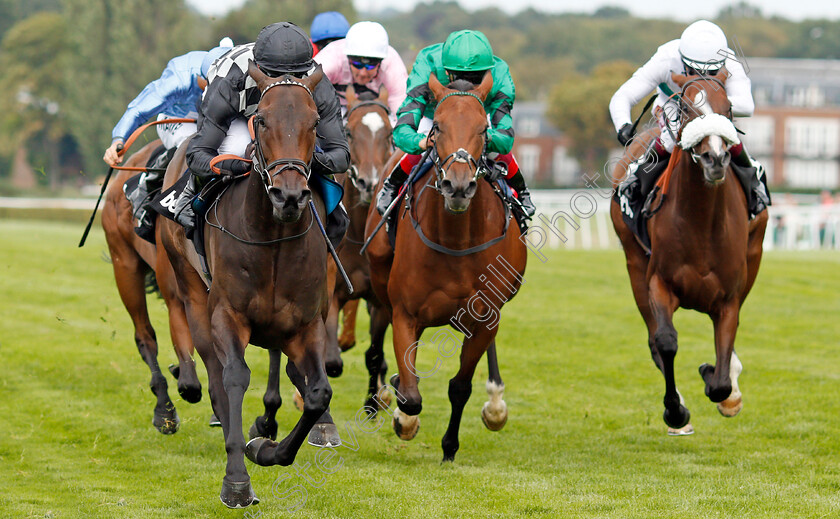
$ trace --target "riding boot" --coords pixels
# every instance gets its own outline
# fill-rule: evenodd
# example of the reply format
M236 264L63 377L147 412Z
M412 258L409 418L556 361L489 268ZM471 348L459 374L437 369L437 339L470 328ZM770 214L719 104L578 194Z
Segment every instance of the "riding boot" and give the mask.
M173 212L175 221L184 226L188 236L194 231L196 223L196 217L192 205L193 200L195 197L197 189L195 176L190 173L190 177L181 193L176 201Z
M620 199L624 200L630 207L634 207L639 201L646 198L668 163L670 156L667 152L660 153L657 149L655 140L648 148L643 155L628 165L625 177L620 183L617 190Z
M383 214L393 202L396 197L401 186L407 180L408 176L398 163L390 174L383 183L382 189L377 196L376 203L376 208L379 213Z
M741 179L742 183L746 186L748 191L751 191L751 196L748 196L749 210L751 218L760 213L771 204L771 200L768 189L766 172L764 166L756 159L751 156L745 146L742 143L734 146L730 149L732 162L738 166L745 168L751 168L755 170L755 179L751 178L747 178ZM736 174L741 172L736 169Z
M143 208L137 216L138 220L138 225L134 228L134 232L141 238L153 244L155 243L155 233L154 213L147 208Z
M530 198L530 193L526 185L525 180L520 170L511 177L507 179L507 184L517 192L517 198L521 205L523 210L529 218L533 217L536 211L536 208Z
M337 249L343 238L349 225L350 220L343 203L340 203L327 217L325 230L328 238L335 249Z

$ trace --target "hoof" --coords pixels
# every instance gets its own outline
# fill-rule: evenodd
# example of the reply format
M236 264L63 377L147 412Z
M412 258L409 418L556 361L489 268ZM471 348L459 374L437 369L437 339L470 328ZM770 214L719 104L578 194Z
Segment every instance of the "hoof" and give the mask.
M392 401L392 396L390 391L385 386L381 386L378 391L376 396L369 395L364 404L364 407L368 415L375 415L380 410L386 411L386 410L390 409Z
M179 378L180 372L180 368L178 365L174 364L169 364L168 368L171 374L176 380Z
M258 504L259 500L256 496L251 486L250 481L240 482L229 482L223 479L223 485L220 495L220 499L223 504L229 508L237 509L238 508L244 508L252 504Z
M178 384L178 391L181 397L186 401L193 404L197 403L201 400L202 396L201 385L199 384L194 386L192 385L184 385Z
M677 411L673 412L669 411L667 407L662 415L665 422L670 428L681 429L689 423L690 417L690 413L687 408L680 404L679 405Z
M356 344L355 337L353 336L345 337L343 334L339 339L338 344L341 351L344 352L349 350L353 348Z
M393 415L392 422L392 427L399 438L406 441L413 439L417 435L420 425L419 415L407 415L396 409Z
M694 434L694 428L690 423L680 428L668 428L667 433L670 436L685 436Z
M276 440L278 428L277 423L266 423L264 416L259 416L252 425L249 430L249 438L252 439L260 437Z
M728 417L734 417L740 412L743 406L742 399L739 391L737 394L733 393L729 398L717 404L717 408L721 415Z
M485 402L481 414L482 421L487 429L491 431L498 431L502 429L506 423L508 415L507 404L502 399L500 408L496 405L491 411L491 402Z
M300 393L296 388L295 391L293 398L294 405L296 409L302 412L304 409L304 404L303 399Z
M319 423L314 425L310 431L308 438L308 444L318 447L337 447L341 445L341 440L336 425L332 423Z
M156 411L154 415L153 422L154 427L162 434L173 434L178 431L180 424L180 420L176 410L173 406L170 412L159 413Z
M250 440L245 447L245 456L252 462L261 466L270 466L274 464L269 458L268 450L274 446L279 445L275 442L264 437L258 437Z
M208 425L211 427L221 427L222 425L220 421L216 416L215 414L212 414L209 420Z

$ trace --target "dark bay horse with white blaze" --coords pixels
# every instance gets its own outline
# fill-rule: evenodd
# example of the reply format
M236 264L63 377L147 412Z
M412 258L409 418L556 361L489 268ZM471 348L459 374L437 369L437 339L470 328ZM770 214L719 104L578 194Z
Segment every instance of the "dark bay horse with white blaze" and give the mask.
M169 397L167 381L159 367L157 358L158 350L156 335L148 314L145 285L146 276L153 273L168 310L170 334L178 360L178 390L183 399L194 404L201 399L201 385L197 377L193 356L193 345L187 324L184 307L176 293L177 287L173 270L164 250L139 237L134 231L135 221L131 205L123 192L123 185L136 171L120 170L108 188L102 212L102 223L113 267L116 284L122 301L133 322L135 333L135 340L139 353L150 369L152 376L149 387L158 399L154 411L153 425L162 433L169 434L177 432L180 421L174 405ZM153 153L162 143L156 138L128 158L122 166L130 168L143 168Z
M743 406L737 380L742 364L733 349L740 309L757 276L762 253L762 243L768 216L765 210L750 221L744 192L729 164L729 147L739 141L731 118L731 106L725 91L726 75L690 77L675 74L671 77L682 89L680 96L683 120L679 135L681 149L674 151L669 168L661 180L664 194L651 204L658 208L647 223L651 242L649 257L622 219L619 205L613 200L611 207L612 220L624 250L634 298L648 329L649 345L654 362L665 377L664 418L671 434L691 434L690 414L677 390L674 378L674 361L677 350L677 334L671 317L679 307L707 313L713 321L716 358L715 365L702 364L700 373L706 385L706 394L724 416L735 416ZM616 168L615 178L624 175Z
M223 196L210 208L205 228L207 259L212 279L209 289L203 280L197 256L180 226L167 220L162 229L162 239L186 296L187 315L196 347L207 367L212 405L224 429L227 464L220 497L225 505L235 509L257 502L244 461L245 454L258 465L290 465L314 423L327 409L332 393L324 367L326 333L324 323L329 302L327 275L327 247L324 236L319 232L315 209L323 222L326 217L323 201L307 187L319 116L312 92L324 75L320 68L305 78L265 76L253 62L248 70L262 94L254 120L256 158L253 170L246 180L229 184ZM244 350L249 343L271 350L274 373L279 372L279 350L289 358L288 372L304 398L304 412L291 432L279 444L267 438L256 438L246 445L242 429L242 400L250 381L250 371L244 359ZM171 185L184 167L184 152L180 149L167 172L166 185ZM217 223L223 230L208 224Z
M337 334L339 310L343 308L347 311L347 302L363 299L367 301L370 314L370 328L371 344L365 354L365 361L370 376L366 408L378 409L381 404L390 404L389 392L378 393L383 386L387 370L383 349L384 336L389 323L389 316L373 292L370 279L370 268L367 258L359 253L364 242L365 224L375 188L386 169L386 164L393 151L391 136L392 130L387 103L387 90L383 88L377 97L367 92L357 97L351 85L346 92L347 105L346 130L351 157L351 168L344 180L345 202L350 220L347 233L338 251L341 260L355 290L351 295L341 277L337 278L327 322L328 348L348 349L352 344L342 346ZM349 314L345 313L343 336L351 325Z
M502 305L516 294L521 285L526 264L526 249L517 232L507 232L511 215L489 183L481 179L480 161L485 150L488 123L484 102L492 87L492 76L488 72L479 86L458 80L445 88L432 73L428 84L437 102L433 132L436 165L418 181L416 189L398 209L401 217L393 252L384 231L375 235L368 248L374 291L391 312L395 354L400 374L392 379L399 409L394 412L393 426L399 437L408 440L416 435L422 403L418 382L430 373L418 373L415 367L420 337L425 328L451 325L466 335L463 344L448 327L438 330L434 338L440 354L453 357L460 349L460 369L450 381L448 393L452 409L449 425L442 441L443 459L452 462L459 447L458 433L464 407L471 394L474 371L479 360L494 345ZM492 430L499 430L508 416L502 398L503 384L488 384L492 403L483 410L484 423ZM366 231L368 237L381 219L375 208L370 210ZM388 168L392 168L400 157L398 153L389 162ZM491 285L499 290L491 295ZM498 278L487 278L495 272Z

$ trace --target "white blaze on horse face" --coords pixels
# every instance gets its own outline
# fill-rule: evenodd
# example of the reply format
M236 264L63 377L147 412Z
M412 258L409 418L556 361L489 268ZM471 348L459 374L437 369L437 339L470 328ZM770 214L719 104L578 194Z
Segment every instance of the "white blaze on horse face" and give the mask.
M704 115L709 115L715 113L706 101L706 93L700 90L695 97L694 102L695 107ZM719 156L724 153L724 148L723 139L717 135L713 134L708 136L709 140L709 145L713 154Z
M361 122L370 129L371 133L374 135L381 129L385 127L384 121L380 114L376 112L369 112L362 117Z

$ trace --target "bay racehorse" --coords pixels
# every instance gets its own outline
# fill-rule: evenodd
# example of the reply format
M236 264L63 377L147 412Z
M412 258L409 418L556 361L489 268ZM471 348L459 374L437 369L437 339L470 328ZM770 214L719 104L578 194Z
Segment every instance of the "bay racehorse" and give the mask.
M425 328L451 325L466 336L463 342L448 328L439 329L432 338L438 351L431 354L447 357L460 353L460 368L449 382L448 394L451 405L451 417L442 441L443 459L452 462L459 447L458 435L463 409L471 394L472 380L477 363L488 349L493 350L502 306L516 294L521 285L526 264L526 249L517 232L508 232L511 214L489 183L481 179L488 123L484 102L492 87L492 76L488 73L477 87L468 82L456 81L444 88L433 73L428 84L437 103L432 132L434 143L434 167L421 177L413 190L398 208L400 219L393 251L384 232L376 234L367 249L374 291L392 315L394 349L399 373L391 381L399 409L394 411L392 426L402 439L412 439L417 433L422 402L418 386L419 379L431 376L437 368L421 374L415 366L420 337ZM485 424L492 430L498 430L506 422L507 410L501 397L503 389L500 378L495 382L487 384L492 400L482 411ZM365 233L369 236L380 220L378 212L371 208ZM401 157L396 153L386 168L389 172ZM494 355L488 358L492 368L496 361Z
M674 74L672 78L682 89L679 98L682 114L682 123L678 138L680 149L674 151L667 170L660 180L661 192L652 203L654 213L647 223L651 244L649 257L623 220L616 200L611 203L611 218L624 250L634 298L648 329L648 342L653 360L665 378L664 419L671 434L691 434L690 414L675 384L674 361L678 345L672 314L681 307L709 314L714 326L716 365L703 364L700 368L706 394L724 416L735 416L743 406L737 381L742 365L733 348L741 307L757 276L762 253L762 243L767 221L767 210L749 220L745 193L730 166L728 148L739 140L731 118L731 106L725 90L726 75L689 77ZM620 179L622 166L618 166L613 176Z
M351 85L346 91L347 106L346 119L346 131L351 157L351 167L344 180L345 202L350 220L346 236L337 252L354 288L354 293L350 294L344 282L337 278L326 325L328 336L328 348L340 348L343 352L355 343L355 338L342 344L337 333L340 308L345 310L343 337L350 337L355 312L353 307L348 311L348 304L363 299L367 301L370 317L370 329L371 345L365 353L365 362L370 376L366 407L370 410L378 409L381 404L389 405L389 392L378 393L384 385L387 369L383 349L384 336L389 323L389 316L372 291L370 279L370 269L367 258L359 253L364 241L365 224L375 188L393 151L386 89L381 89L378 97L366 91L357 97Z
M153 424L161 433L170 434L177 431L180 423L176 409L169 396L167 381L159 367L157 358L158 348L155 331L150 320L147 307L146 279L152 274L168 309L170 334L178 360L178 368L172 371L178 374L178 390L183 399L194 404L201 399L201 385L197 378L193 356L193 345L187 324L183 305L175 292L177 288L172 267L163 249L152 244L141 238L134 232L135 220L131 205L123 192L123 185L136 171L120 170L107 190L102 213L102 224L108 246L116 283L122 302L133 322L135 342L141 356L151 371L150 387L157 400L154 410ZM158 139L149 143L128 158L122 167L141 168L145 166L156 149L162 145Z
M162 241L171 260L186 300L187 316L194 343L207 368L211 401L224 430L227 464L220 497L226 507L245 507L256 501L244 460L245 454L258 465L290 465L314 423L327 409L332 393L324 367L326 333L324 323L329 304L326 243L316 218L326 221L324 202L307 187L319 116L312 92L324 75L320 68L302 80L289 76L274 78L264 75L253 62L248 71L262 93L253 122L255 149L254 171L243 181L229 183L225 193L208 209L208 221L204 226L208 267L213 281L207 289L195 251L180 226L168 220L162 226ZM279 372L279 351L289 358L288 372L304 399L304 412L291 432L279 444L267 438L255 438L246 445L242 429L242 402L250 381L250 371L243 357L248 342L270 350L274 374ZM185 167L183 145L167 170L165 186L172 185Z

